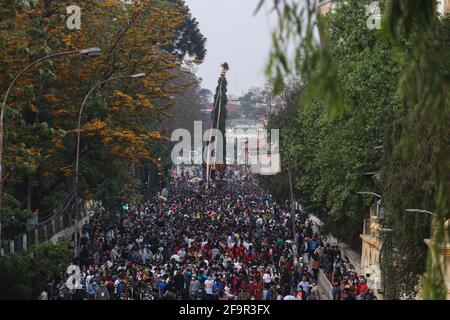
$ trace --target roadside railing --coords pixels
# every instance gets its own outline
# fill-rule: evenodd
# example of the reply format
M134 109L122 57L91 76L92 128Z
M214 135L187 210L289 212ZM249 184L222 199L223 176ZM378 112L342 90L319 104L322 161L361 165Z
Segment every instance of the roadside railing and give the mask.
M59 234L67 234L66 237L73 234L74 221L73 218L73 209L69 204L63 211L59 212L46 220L41 222L32 229L18 235L14 239L4 240L1 246L0 254L9 254L29 250L33 245L51 240ZM82 206L85 210L81 210L81 218L78 223L80 227L88 217L89 214L93 213L97 210L102 210L103 208L100 202L92 201L88 201Z
M2 246L4 254L8 254L22 251L26 251L35 244L47 241L51 239L54 235L63 230L71 226L73 222L72 221L70 211L65 212L54 216L47 221L38 225L32 229L18 235L12 239L3 241Z

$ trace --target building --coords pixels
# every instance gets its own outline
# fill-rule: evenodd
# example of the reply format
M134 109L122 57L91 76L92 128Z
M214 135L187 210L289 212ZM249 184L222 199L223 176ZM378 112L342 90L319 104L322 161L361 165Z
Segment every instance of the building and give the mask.
M362 243L361 268L365 274L370 274L369 281L370 279L369 288L374 290L374 293L380 301L383 297L380 264L379 259L383 244L380 232L380 214L381 208L377 203L377 207L372 207L370 211L370 217L364 220L363 234L360 235Z
M248 163L248 155L244 147L248 141L256 141L258 137L257 132L265 129L264 124L251 119L234 119L227 121L226 135L226 139L227 143L234 144L235 148L232 157L227 157L226 160L228 164L239 163ZM233 152L227 148L227 153Z
M438 0L438 12L442 15L449 15L450 13L450 0Z
M444 278L445 285L447 290L447 296L446 300L450 300L450 238L449 234L450 220L446 220L444 224L445 234L445 239L442 243L439 257L435 257L433 254L433 259L438 258L441 267L441 271ZM425 239L425 242L430 249L431 250L434 242L430 239Z
M327 14L330 10L333 10L337 8L339 1L337 0L318 0L317 7L319 14L323 15Z
M206 104L201 104L197 105L197 109L198 108L202 111L209 113L214 109L214 103L204 103ZM226 108L229 113L238 112L239 112L240 108L240 105L235 103L228 103L226 107Z

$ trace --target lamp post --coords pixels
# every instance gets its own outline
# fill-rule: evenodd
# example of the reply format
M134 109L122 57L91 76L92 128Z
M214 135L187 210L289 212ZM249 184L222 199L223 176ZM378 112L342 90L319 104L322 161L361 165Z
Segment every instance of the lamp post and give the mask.
M415 213L424 213L435 217L439 216L437 214L426 210L416 209L405 209L406 212Z
M427 269L427 273L429 277L442 277L441 281L433 280L437 283L433 284L431 288L427 288L422 285L421 286L422 293L418 293L425 299L435 299L436 292L432 291L439 290L438 287L444 290L443 294L445 295L445 290L446 292L447 301L450 297L450 275L448 265L449 260L448 249L450 247L450 243L448 229L450 220L446 220L446 217L423 209L407 209L404 211L411 213L423 213L431 216L431 234L429 239L424 239L424 241L428 247L428 253L431 265Z
M98 83L92 87L85 97L80 108L78 120L77 135L76 155L75 174L75 184L76 212L75 216L74 237L75 246L74 250L77 257L78 254L78 238L79 200L79 166L80 150L81 130L82 114L86 103L91 94L98 88L104 84L111 81L115 80L126 79L133 79L145 77L147 75L144 73L140 73L136 74L123 76L112 77Z
M2 224L1 220L2 216L2 209L3 187L3 131L4 116L6 105L7 100L10 93L14 85L20 76L27 71L27 70L43 61L62 56L77 54L84 55L91 57L95 57L101 54L101 49L96 47L92 48L88 48L79 50L78 49L70 51L61 52L48 55L37 60L31 63L21 70L14 78L10 84L4 96L3 101L1 106L0 117L0 256L3 252L2 243Z
M382 196L373 192L367 192L359 191L361 192L357 192L357 194L362 195L370 195L377 198L381 199L375 202L375 207L376 215L379 220L382 220L383 216L382 218L381 210L380 205L381 207L381 202Z
M406 212L411 213L423 213L431 216L432 217L431 226L433 230L433 232L432 236L435 236L434 232L435 233L436 233L438 228L438 218L439 218L438 214L426 210L420 209L405 209ZM445 223L445 219L444 217L442 221Z
M382 196L372 192L357 192L357 194L362 195L371 195L377 197L381 199L382 197Z

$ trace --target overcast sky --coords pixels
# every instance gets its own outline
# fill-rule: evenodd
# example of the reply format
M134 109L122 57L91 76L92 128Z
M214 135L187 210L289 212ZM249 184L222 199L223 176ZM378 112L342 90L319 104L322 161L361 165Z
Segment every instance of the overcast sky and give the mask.
M252 87L264 85L265 81L264 70L269 54L271 43L271 32L276 20L273 14L268 15L268 6L254 16L254 12L259 0L185 0L193 15L198 20L200 29L207 39L207 55L205 61L198 69L197 75L203 79L202 87L207 88L214 92L221 69L220 65L226 61L231 66L227 77L229 84L228 89L230 94L240 95Z

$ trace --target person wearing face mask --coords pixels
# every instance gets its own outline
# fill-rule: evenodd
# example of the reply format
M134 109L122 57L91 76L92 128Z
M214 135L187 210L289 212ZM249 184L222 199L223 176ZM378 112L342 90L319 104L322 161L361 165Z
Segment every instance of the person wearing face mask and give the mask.
M189 285L189 296L191 300L195 300L198 298L200 282L197 278L196 275L193 275Z
M206 295L206 299L208 300L212 300L213 296L213 290L214 280L213 280L211 275L208 275L208 279L206 280L204 284L204 288Z
M92 280L87 286L87 290L88 300L94 300L97 291L100 287L97 282L97 280Z

